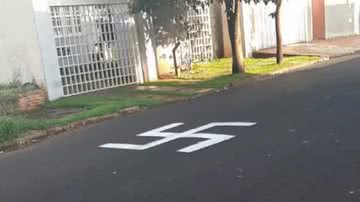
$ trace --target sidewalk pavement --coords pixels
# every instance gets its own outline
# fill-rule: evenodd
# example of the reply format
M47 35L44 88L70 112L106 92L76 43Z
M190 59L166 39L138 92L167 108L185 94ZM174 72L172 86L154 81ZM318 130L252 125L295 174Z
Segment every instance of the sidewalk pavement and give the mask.
M360 52L360 36L352 36L348 37L345 37L333 39L325 40L316 40L311 42L285 45L283 49L285 55L290 56L296 55L319 56L322 58L329 58L329 59L355 54ZM265 57L274 56L276 53L276 48L269 48L267 49L263 49L258 51L254 53L254 57Z

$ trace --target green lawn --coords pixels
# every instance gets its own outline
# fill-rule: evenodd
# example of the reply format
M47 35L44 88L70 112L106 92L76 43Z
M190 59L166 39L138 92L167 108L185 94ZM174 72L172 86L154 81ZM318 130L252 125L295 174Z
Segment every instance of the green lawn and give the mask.
M284 61L281 65L276 64L275 58L268 58L264 59L252 58L245 59L246 70L245 73L237 75L232 75L231 72L232 61L231 58L220 59L205 63L194 64L192 70L188 72L183 73L175 79L147 83L144 85L165 86L186 86L208 88L223 88L225 85L237 80L245 79L252 76L259 75L265 75L279 70L293 67L299 65L317 61L321 58L317 57L305 56L295 56L293 57L285 57Z
M295 56L293 57L285 57L285 58L282 64L278 65L275 58L261 59L250 59L246 60L246 73L250 74L259 75L269 74L270 73L284 69L289 68L303 64L319 61L320 59L319 57L311 56Z
M85 110L79 113L67 116L63 118L55 119L34 119L26 118L23 116L0 116L0 143L12 140L16 138L21 134L27 131L32 130L37 130L49 128L49 127L62 126L78 121L93 117L95 117L113 113L126 108L134 106L148 107L160 104L161 102L157 100L149 100L130 98L118 98L103 96L76 96L72 97L61 99L57 101L48 103L45 107L48 108L84 108Z

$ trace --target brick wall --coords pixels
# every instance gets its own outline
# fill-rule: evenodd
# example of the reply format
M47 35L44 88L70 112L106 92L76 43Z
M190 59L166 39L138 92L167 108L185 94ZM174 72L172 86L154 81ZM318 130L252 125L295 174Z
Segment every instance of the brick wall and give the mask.
M39 89L41 90L36 90L27 92L19 95L18 104L18 110L22 112L30 111L35 110L37 109L47 101L47 94L45 90Z

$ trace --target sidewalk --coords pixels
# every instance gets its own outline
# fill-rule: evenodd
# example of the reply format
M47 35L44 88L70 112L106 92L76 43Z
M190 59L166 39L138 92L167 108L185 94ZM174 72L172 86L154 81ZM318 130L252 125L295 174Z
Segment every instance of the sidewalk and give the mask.
M283 50L285 55L289 56L300 55L315 56L319 56L322 58L328 58L330 59L348 55L356 54L356 53L360 52L360 36L352 36L350 37L338 38L334 39L324 40L318 40L307 43L302 43L287 45L285 45ZM276 48L270 48L268 49L263 49L258 51L254 53L254 57L265 57L274 56L276 53Z

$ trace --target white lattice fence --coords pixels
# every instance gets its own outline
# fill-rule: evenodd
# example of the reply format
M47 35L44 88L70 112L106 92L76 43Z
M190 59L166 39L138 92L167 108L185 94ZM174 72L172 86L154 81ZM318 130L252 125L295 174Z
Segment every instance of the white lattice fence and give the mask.
M205 6L204 8L200 8L196 11L192 9L188 12L188 17L190 24L193 28L189 35L191 47L192 60L195 62L213 59L214 55L212 36L211 18L210 11L210 6Z
M183 42L181 46L177 52L177 60L179 61L179 65L183 68L187 68L190 67L192 62L198 62L212 60L214 57L214 52L212 32L210 9L208 5L203 8L199 7L196 11L192 9L188 11L187 17L191 27L188 40Z
M135 24L134 19L128 15L128 4L103 4L101 5L85 5L63 6L54 6L50 7L53 27L55 35L55 43L58 57L59 71L61 78L64 96L66 96L84 93L107 88L137 83L140 81L141 73L139 67L138 51Z

